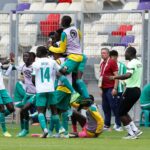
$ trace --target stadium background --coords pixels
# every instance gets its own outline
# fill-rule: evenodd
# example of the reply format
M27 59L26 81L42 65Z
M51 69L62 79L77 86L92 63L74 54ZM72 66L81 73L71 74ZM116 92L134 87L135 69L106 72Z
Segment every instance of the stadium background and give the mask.
M143 85L150 81L150 52L148 51L150 48L150 12L148 11L150 8L150 0L17 0L0 0L0 56L3 57L8 56L9 52L12 51L16 54L16 63L22 63L22 53L25 51L35 51L37 45L45 45L48 40L48 36L49 32L53 31L59 28L61 17L64 15L71 15L73 19L73 24L75 25L82 31L83 37L82 43L83 51L88 57L88 60L85 72L84 73L84 79L89 88L90 93L94 95L96 100L99 105L101 104L100 91L97 86L98 71L100 59L100 51L102 47L107 47L111 49L116 49L119 53L119 59L126 63L124 59L124 53L125 49L128 45L132 45L136 47L137 51L138 57L142 60L144 68L143 75ZM13 94L14 84L18 74L11 73L13 74L9 77L5 77L5 83L12 96ZM136 122L139 120L140 107L138 102L135 106L131 112L130 112ZM146 1L145 3L140 1Z

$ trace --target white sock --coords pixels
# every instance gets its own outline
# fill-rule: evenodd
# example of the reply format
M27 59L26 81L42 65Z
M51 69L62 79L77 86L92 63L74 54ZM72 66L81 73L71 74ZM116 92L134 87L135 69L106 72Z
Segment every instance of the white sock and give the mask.
M126 125L128 126L124 126L127 131L130 135L134 135L134 132L132 130L130 125Z
M48 133L48 129L46 127L44 130L44 133Z
M138 129L132 120L130 123L131 128L134 132L138 131Z

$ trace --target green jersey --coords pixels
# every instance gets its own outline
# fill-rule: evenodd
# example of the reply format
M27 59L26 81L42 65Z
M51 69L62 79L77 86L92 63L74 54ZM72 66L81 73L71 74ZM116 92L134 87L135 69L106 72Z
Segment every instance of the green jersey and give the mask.
M127 88L131 88L138 87L140 88L142 79L142 63L137 59L133 59L130 61L129 62L127 66L127 73L131 73L132 74L130 78L126 80L125 79L126 86Z
M127 68L126 68L125 64L121 63L123 62L119 62L117 63L118 67L118 74L121 75L126 74L126 72ZM118 93L120 93L124 92L124 88L125 88L121 81L119 79L118 88Z

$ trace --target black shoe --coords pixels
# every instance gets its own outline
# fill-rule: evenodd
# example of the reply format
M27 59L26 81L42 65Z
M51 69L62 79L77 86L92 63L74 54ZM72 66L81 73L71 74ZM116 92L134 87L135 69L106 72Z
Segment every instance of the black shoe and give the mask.
M48 132L44 132L41 136L41 138L47 138Z

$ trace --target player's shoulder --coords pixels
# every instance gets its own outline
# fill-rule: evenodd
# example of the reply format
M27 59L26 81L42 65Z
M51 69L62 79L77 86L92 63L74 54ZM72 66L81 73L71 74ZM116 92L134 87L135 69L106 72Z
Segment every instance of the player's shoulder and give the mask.
M110 58L109 61L109 63L113 64L117 64L118 63L114 60Z

